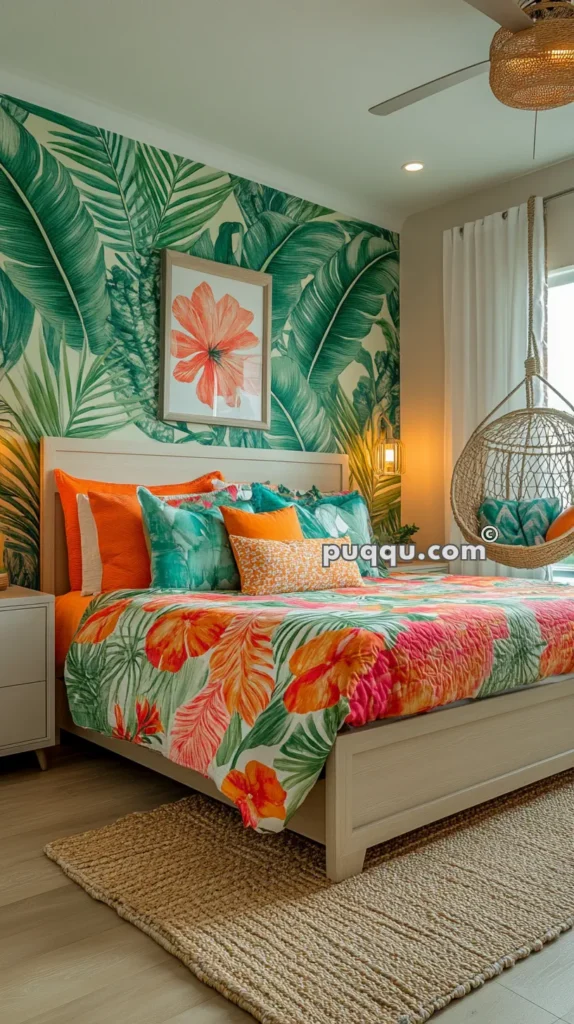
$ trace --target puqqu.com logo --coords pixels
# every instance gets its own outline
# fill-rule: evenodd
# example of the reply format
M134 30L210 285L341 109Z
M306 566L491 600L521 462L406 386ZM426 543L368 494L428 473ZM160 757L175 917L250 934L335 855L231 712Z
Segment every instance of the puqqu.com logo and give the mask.
M499 536L499 530L494 526L485 526L481 531L480 535L482 540L488 543L493 543L497 541Z
M360 558L375 569L382 561L393 569L401 562L423 561L428 562L444 561L449 562L461 559L462 561L485 560L487 556L484 545L463 544L459 546L452 544L432 544L424 551L418 552L414 545L400 545L388 544L379 546L373 543L361 545L332 540L322 543L322 565L325 569L338 560L355 561ZM498 532L494 527L494 532L498 537Z

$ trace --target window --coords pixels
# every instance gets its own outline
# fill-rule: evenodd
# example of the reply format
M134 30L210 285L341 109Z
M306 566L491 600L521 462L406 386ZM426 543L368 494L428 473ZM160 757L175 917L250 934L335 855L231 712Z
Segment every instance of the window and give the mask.
M574 405L574 267L569 267L551 272L549 276L548 321L548 380L555 387ZM574 583L574 554L553 569L556 580L569 578L569 582ZM550 404L558 408L568 408L557 396L551 395Z

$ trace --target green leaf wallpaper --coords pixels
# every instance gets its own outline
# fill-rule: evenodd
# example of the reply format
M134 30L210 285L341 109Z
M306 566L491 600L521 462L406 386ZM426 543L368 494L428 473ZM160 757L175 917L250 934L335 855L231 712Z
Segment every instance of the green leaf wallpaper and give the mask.
M0 542L4 542L4 560L14 581L31 587L38 584L38 440L42 435L101 437L119 431L135 439L142 434L166 442L348 452L353 482L365 495L377 531L394 530L400 521L400 480L375 478L372 456L381 409L399 427L399 235L299 198L130 139L12 97L0 96ZM159 253L165 247L273 275L272 346L272 417L269 431L165 423L157 419L159 352Z

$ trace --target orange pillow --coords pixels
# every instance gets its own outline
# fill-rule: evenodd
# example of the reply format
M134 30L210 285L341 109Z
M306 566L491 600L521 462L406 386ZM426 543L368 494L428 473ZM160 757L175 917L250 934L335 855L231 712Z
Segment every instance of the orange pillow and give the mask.
M140 589L149 588L151 581L150 558L145 538L141 510L137 496L126 494L108 494L89 491L88 496L98 535L98 544L102 566L101 592L106 592L123 589Z
M91 490L96 490L100 493L136 495L138 484L113 483L94 481L74 477L57 468L54 472L57 487L60 495L64 517L68 554L68 567L71 590L80 591L82 586L81 540L77 506L77 494L87 494ZM152 486L148 488L152 493L161 495L178 494L192 494L213 491L212 481L216 479L223 480L222 473L214 471L192 481L176 484Z
M324 544L350 545L350 537L336 538L317 538L286 542L274 540L256 539L230 535L230 541L240 574L242 592L249 595L265 595L279 593L331 590L346 588L363 588L365 584L356 561L346 561L341 558L324 568L322 564L322 549Z
M563 511L552 523L547 532L545 539L547 542L553 540L567 532L574 527L574 506L570 506Z
M304 538L295 506L291 506L269 512L255 513L227 506L220 506L226 528L229 534L248 538L288 541L303 540Z

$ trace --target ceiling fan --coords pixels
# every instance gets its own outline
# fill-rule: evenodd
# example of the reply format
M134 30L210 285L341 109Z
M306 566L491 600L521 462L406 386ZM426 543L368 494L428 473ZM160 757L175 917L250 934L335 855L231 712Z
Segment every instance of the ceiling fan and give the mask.
M570 0L465 0L469 5L487 15L501 26L492 40L489 60L482 61L440 77L369 108L371 113L386 116L489 70L491 90L501 102L512 107L536 111L562 106L574 101L574 3Z

